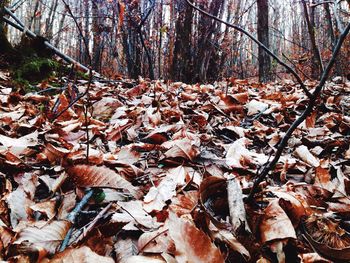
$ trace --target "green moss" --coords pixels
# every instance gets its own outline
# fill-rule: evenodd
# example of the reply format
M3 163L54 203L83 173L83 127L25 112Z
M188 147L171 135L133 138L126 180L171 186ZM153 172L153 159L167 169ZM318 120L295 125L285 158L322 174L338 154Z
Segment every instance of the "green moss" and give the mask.
M22 65L13 70L14 78L17 84L23 87L27 91L33 91L31 84L35 84L39 83L44 80L53 76L59 67L59 63L53 60L46 58L41 58L35 57L37 58L30 58L26 59Z

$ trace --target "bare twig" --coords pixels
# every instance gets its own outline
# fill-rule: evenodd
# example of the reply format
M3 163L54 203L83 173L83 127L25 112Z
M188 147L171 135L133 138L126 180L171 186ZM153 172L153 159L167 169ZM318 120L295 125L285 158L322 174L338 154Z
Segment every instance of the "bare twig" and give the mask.
M215 20L224 24L229 27L233 28L244 34L250 38L257 44L268 54L272 57L281 65L287 69L297 80L300 85L300 86L309 98L311 100L313 95L312 95L306 87L303 82L299 75L287 64L285 63L276 55L268 48L250 33L239 26L234 24L232 24L217 17L196 6L188 0L185 1L191 6L191 7L205 15Z
M73 243L77 243L83 240L94 228L98 222L108 211L112 205L113 204L112 202L110 203L98 213L98 214L89 224L79 236Z
M86 161L88 164L89 160L89 150L90 146L89 141L89 133L88 126L89 124L88 115L90 103L90 95L89 91L91 86L93 73L92 75L92 59L89 50L89 45L76 18L74 16L70 7L66 2L65 0L62 0L68 12L74 21L81 37L82 37L85 48L87 54L89 65L89 79L87 87L84 93L81 97L84 97L86 94L86 104L84 110L85 123L86 139L86 146L87 144L86 153Z
M319 5L328 4L332 4L335 2L333 1L322 1L324 2L315 3L311 3L310 6L312 8L317 7Z
M305 74L302 70L298 69L297 65L289 58L283 53L282 52L282 56L294 66L296 70L298 70L305 78L310 79L311 79L310 77Z
M327 66L323 72L319 83L315 89L312 95L312 99L310 100L308 105L304 111L299 118L297 118L289 128L279 144L274 158L273 160L266 165L261 173L260 173L255 181L250 193L247 199L247 202L252 201L254 195L258 190L259 184L263 181L270 171L274 168L287 144L289 139L293 133L296 128L303 122L312 111L316 103L316 100L320 94L324 85L335 62L338 54L344 41L350 30L350 22L346 28L339 37L338 41L335 47L331 58Z
M68 246L71 236L73 232L73 227L77 217L83 208L88 202L92 196L94 192L93 189L90 189L81 200L73 210L68 214L67 219L68 220L73 224L67 233L59 249L59 253L60 252L64 251L67 246Z

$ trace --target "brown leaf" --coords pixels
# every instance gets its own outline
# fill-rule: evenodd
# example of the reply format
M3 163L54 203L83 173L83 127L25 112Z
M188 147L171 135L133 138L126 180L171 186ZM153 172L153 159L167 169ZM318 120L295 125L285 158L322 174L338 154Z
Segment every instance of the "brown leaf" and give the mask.
M305 237L313 249L324 258L337 262L348 262L350 259L350 234L344 229L342 227L339 221L325 215L314 214L307 218L302 224L302 229Z
M112 263L115 261L110 257L101 256L92 251L89 247L83 246L84 247L76 248L70 248L56 255L51 259L43 262L58 263L94 263L98 262L99 263Z
M284 211L280 206L277 200L272 200L264 211L264 215L260 226L261 238L262 242L275 241L275 240L291 238L296 239L296 234L293 226L290 220L287 215Z
M38 143L38 132L36 131L32 133L19 138L11 138L0 134L0 142L3 146L4 147L17 156L25 153L28 147L32 146L36 146ZM0 149L2 148L0 145Z
M36 221L33 225L26 227L20 231L16 237L16 239L13 243L13 245L25 243L29 247L37 247L44 248L47 252L51 253L55 253L59 245L60 245L64 238L71 225L71 223L67 221L54 221L50 223L45 221Z
M190 262L197 263L223 263L224 259L219 249L211 242L210 238L206 235L200 230L192 223L184 219L179 218L174 214L170 214L169 227L169 233L174 242L176 247L176 251L175 255L177 262L182 263Z
M236 251L242 255L243 255L246 260L250 260L250 254L248 250L237 240L231 231L225 229L221 229L217 228L214 224L210 222L209 225L209 235L210 233L212 239L218 240L222 242L232 249L232 250Z
M118 174L112 170L106 167L100 166L77 165L67 169L67 172L75 184L80 187L98 187L115 188L119 188L125 190L129 193L136 198L140 198L143 194L135 187L129 182Z
M172 241L169 236L168 231L168 226L164 226L155 231L143 233L140 237L138 241L138 248L140 252L151 253L161 253L166 252L171 245Z
M179 157L192 161L198 156L199 152L197 148L193 143L192 141L186 138L183 139L172 141L172 146L168 151L164 153L167 158L179 158Z

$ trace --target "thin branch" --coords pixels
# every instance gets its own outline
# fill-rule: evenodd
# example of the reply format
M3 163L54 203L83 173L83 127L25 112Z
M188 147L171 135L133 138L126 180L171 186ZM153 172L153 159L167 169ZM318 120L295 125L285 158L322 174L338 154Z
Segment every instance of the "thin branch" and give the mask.
M299 75L288 65L285 63L276 55L268 48L250 33L239 26L234 24L232 24L217 17L199 8L193 4L188 0L185 1L191 6L191 7L205 15L215 20L224 24L229 27L233 28L244 34L250 38L257 44L267 53L272 57L281 65L287 69L297 80L303 90L309 98L310 99L312 99L312 95L307 89Z
M98 222L108 211L112 205L114 203L110 202L106 207L102 209L94 219L89 224L84 230L85 231L81 231L81 233L77 238L77 239L72 242L76 244L81 241L94 229Z
M293 133L296 128L303 122L312 111L316 103L316 100L320 94L325 83L333 66L340 51L342 45L346 38L346 37L350 30L350 22L346 28L339 37L339 39L335 47L331 58L327 66L323 72L319 83L315 89L312 95L312 99L310 100L308 105L300 117L296 119L293 123L289 128L279 144L275 155L274 159L266 165L261 173L255 181L250 193L246 201L248 202L252 201L254 195L258 190L259 184L263 181L270 171L274 168L287 144L289 139Z
M318 6L319 5L328 4L332 4L335 2L333 1L322 1L324 2L315 3L311 3L309 6L312 8L314 8Z
M88 202L92 196L94 192L94 190L92 189L90 189L81 200L73 210L68 214L67 219L68 220L72 223L72 226L67 233L59 249L59 253L60 252L64 251L67 246L68 246L71 236L73 232L73 227L77 217L83 208Z
M296 70L298 70L305 78L310 79L311 79L310 77L305 74L302 70L298 69L297 65L289 58L283 53L282 52L282 56L294 66Z
M87 148L86 149L86 161L88 164L89 160L89 150L90 146L89 141L90 141L89 136L89 132L88 127L89 123L88 118L88 112L90 104L90 93L89 93L92 81L93 74L92 73L92 59L89 50L89 43L88 43L86 38L85 38L81 28L77 20L74 16L72 11L70 7L66 2L65 0L62 0L68 12L74 21L81 37L82 37L85 48L87 54L89 65L89 79L87 87L82 97L86 95L86 106L84 110L85 123L86 141Z

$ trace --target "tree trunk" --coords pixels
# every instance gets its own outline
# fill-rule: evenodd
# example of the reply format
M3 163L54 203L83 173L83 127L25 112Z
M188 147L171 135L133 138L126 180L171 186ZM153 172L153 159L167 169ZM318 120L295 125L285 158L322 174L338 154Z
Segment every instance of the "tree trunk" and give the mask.
M99 65L100 67L101 49L101 45L102 27L101 18L99 17L101 13L100 11L101 5L101 1L94 1L92 4L92 13L93 19L92 17L93 37L93 45L92 56L93 54L92 61L92 68L97 71L99 71L100 70Z
M7 35L7 30L6 26L4 22L2 22L2 19L1 19L4 14L3 13L3 8L7 5L9 1L0 1L0 54L4 54L10 52L8 51L12 50L12 47L8 40Z
M191 39L192 17L192 8L185 3L185 7L180 12L177 19L176 24L176 35L174 52L174 56L172 68L172 79L176 81L190 82L192 74L191 69Z
M311 8L310 17L309 14L308 9L305 0L302 0L308 31L310 38L311 44L311 48L313 52L312 56L311 67L311 77L315 79L319 78L321 74L322 70L322 62L319 49L316 42L315 29L314 8Z
M269 11L268 4L268 0L257 0L257 24L258 22L257 30L258 40L264 44L269 49L269 20L268 15ZM259 82L268 82L271 78L271 73L270 75L271 67L271 60L269 55L260 47L258 49L259 71Z
M194 81L205 82L214 75L218 76L209 69L209 63L211 58L217 55L212 53L217 51L214 50L216 49L215 45L217 41L217 34L216 30L219 25L211 19L206 17L204 14L199 17L198 28L198 50L197 55L195 59L195 64ZM207 9L215 16L222 15L223 12L221 12L224 0L215 0L210 2L209 6L206 8L203 4L199 6L203 9ZM221 61L217 61L218 65ZM207 75L209 72L210 76Z

